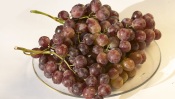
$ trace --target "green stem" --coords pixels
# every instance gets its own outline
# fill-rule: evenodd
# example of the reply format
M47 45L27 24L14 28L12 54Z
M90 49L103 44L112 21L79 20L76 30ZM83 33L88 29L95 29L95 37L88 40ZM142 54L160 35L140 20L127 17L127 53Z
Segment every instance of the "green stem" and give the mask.
M59 18L55 17L52 16L46 13L36 10L31 10L30 12L32 13L39 14L49 17L54 20L60 23L60 24L64 24L65 21Z
M107 45L106 50L105 48L105 52L108 52L110 45Z
M22 52L28 55L32 55L41 54L48 54L57 56L59 58L65 62L65 63L72 72L74 72L75 75L76 73L74 71L65 59L60 56L53 51L44 51L32 50L21 47L16 47L13 49L18 50L24 51Z
M90 17L88 16L84 16L79 19L88 19Z
M78 31L78 38L79 44L81 42L80 39L80 35Z

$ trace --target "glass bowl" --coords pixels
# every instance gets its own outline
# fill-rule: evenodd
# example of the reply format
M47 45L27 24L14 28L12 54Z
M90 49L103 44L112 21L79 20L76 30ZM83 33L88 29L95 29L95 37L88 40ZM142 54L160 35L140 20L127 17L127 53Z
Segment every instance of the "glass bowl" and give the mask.
M161 53L158 45L154 40L145 50L147 58L147 59L144 64L141 65L140 68L136 68L138 69L136 75L132 78L127 81L120 89L114 90L112 92L108 97L120 95L131 91L136 89L137 88L141 86L147 82L154 76L158 69L160 65L161 59ZM77 97L81 98L83 96L76 96L70 93L67 88L62 85L63 84L54 84L52 81L52 79L49 79L45 77L43 71L40 70L38 65L39 63L38 59L34 59L32 60L33 66L33 68L36 75L39 79L41 81L46 85L52 89L53 89L58 92L69 96Z

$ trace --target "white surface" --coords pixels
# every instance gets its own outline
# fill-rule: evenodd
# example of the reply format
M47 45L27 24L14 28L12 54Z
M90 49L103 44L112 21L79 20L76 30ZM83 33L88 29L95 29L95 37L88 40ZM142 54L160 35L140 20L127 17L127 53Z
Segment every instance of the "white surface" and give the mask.
M38 46L37 42L39 37L43 35L47 35L51 36L53 33L57 23L46 17L29 13L30 10L35 9L47 12L51 14L56 16L59 11L64 9L70 11L71 7L79 2L84 4L91 1L89 0L77 0L73 1L67 0L61 1L63 0L0 0L0 11L1 15L0 20L0 99L56 99L77 99L72 97L71 97L60 94L50 89L40 82L37 78L33 71L31 64L31 58L24 55L19 51L13 50L14 46L22 46L28 48ZM155 18L156 24L156 28L160 29L163 35L161 39L157 42L161 50L162 56L162 60L161 65L159 70L156 74L150 81L140 88L136 90L121 96L112 97L107 99L155 99L174 99L175 85L175 52L174 54L175 48L174 44L175 30L175 15L174 11L175 7L175 0L109 0L101 0L103 4L109 4L114 9L120 12L121 19L125 17L130 17L133 11L138 10L142 11L144 13L149 12L153 14Z

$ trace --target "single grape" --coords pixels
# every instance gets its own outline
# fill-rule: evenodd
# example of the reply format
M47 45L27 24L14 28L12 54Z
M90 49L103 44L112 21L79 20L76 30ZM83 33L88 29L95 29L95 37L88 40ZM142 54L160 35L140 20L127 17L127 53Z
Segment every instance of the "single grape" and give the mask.
M154 29L155 34L155 38L153 39L158 40L160 39L162 35L160 31L158 29Z
M100 9L102 5L100 0L92 0L90 3L90 7L92 12L95 13Z
M81 78L86 79L89 75L89 71L85 68L79 68L77 71L78 76Z
M121 64L113 64L113 68L115 68L119 73L120 75L123 71L123 68Z
M65 70L63 73L63 77L70 76L74 76L74 74L71 70L67 69L69 70Z
M43 56L39 57L39 64L46 64L48 61L48 55L41 55Z
M127 73L124 71L120 74L120 77L122 77L123 81L124 84L128 79L129 78Z
M101 64L106 65L108 63L107 54L103 52L101 52L97 55L96 60L97 62Z
M69 69L65 62L62 62L59 66L59 70L63 72Z
M107 35L103 34L99 34L96 39L96 41L98 45L103 47L109 43L109 40Z
M66 87L71 87L75 82L75 77L71 75L72 76L64 76L62 80L62 84Z
M76 32L81 33L88 32L88 28L86 23L80 22L82 23L77 23L75 27Z
M119 51L117 50L109 50L107 54L107 60L108 58L109 62L114 63L118 63L120 61L121 57L121 55Z
M119 13L117 11L111 10L111 16L115 16L119 17Z
M50 45L50 41L49 37L45 36L42 36L40 37L38 42L40 46L46 48Z
M125 18L121 21L123 25L126 29L127 28L130 27L132 24L132 20L129 18Z
M108 74L100 74L99 77L99 83L102 84L109 84L110 78Z
M101 84L98 88L98 95L105 97L106 96L110 95L112 90L110 86L111 85L105 84Z
M140 11L134 11L131 18L134 19L138 18L142 18L142 12Z
M63 10L58 13L58 18L65 20L69 19L69 13L67 11Z
M63 44L64 40L65 40L65 38L63 34L64 33L58 33L60 34L56 33L54 34L52 39L54 44L58 44L59 45Z
M98 45L94 45L92 49L92 52L96 54L100 54L98 53L103 52L103 47L102 47Z
M128 57L134 61L135 65L137 65L141 63L142 61L142 55L138 52L137 51L135 52L130 53Z
M74 66L78 68L82 68L86 66L87 65L87 61L86 57L82 55L78 55L77 57L76 55L74 62Z
M72 88L71 92L75 95L79 96L82 95L84 87L85 87L85 84L80 82L75 83L73 84L71 90Z
M79 51L83 54L81 55L85 55L88 54L89 50L89 48L86 44L82 43L81 42L78 46Z
M109 45L108 45L110 49L115 48L117 48L119 45L119 41L118 37L110 37L109 40Z
M122 52L129 52L131 49L131 43L128 41L120 41L119 48L120 48Z
M44 75L45 77L50 79L51 77L52 79L52 74L54 73L48 73L47 70L46 72L44 68Z
M70 27L74 29L75 27L75 21L72 19L67 19L64 23L64 27L62 28L66 27Z
M123 58L122 65L124 70L127 71L131 71L135 68L135 64L133 60L129 58L125 58L124 60Z
M109 21L105 20L106 21L102 21L100 22L101 30L101 31L105 33L106 31L107 33L107 30L111 25Z
M62 31L62 32L64 36L64 37L73 38L75 34L75 32L73 28L69 27L64 27Z
M121 40L125 40L123 41L128 40L129 40L131 32L130 29L122 28L117 32L117 37Z
M141 30L137 30L135 33L135 40L139 42L141 42L145 41L146 37L146 33L145 32Z
M96 13L97 14L95 14L98 20L103 21L109 18L110 14L110 12L107 8L103 6L103 7L100 8Z
M88 33L84 35L83 38L84 43L88 45L92 45L94 42L94 38L95 40L94 35Z
M144 31L146 34L146 38L145 42L148 43L152 42L154 40L155 36L155 32L151 29L145 29Z
M96 94L96 90L95 87L87 86L88 87L84 88L83 93L83 97L87 99L93 99L94 98Z
M70 12L72 17L75 18L79 18L83 16L84 15L84 11L85 9L83 4L75 4L77 5L73 6Z
M69 55L73 57L75 57L79 55L79 53L78 49L77 49L74 47L69 47Z
M112 37L117 35L117 31L118 32L120 28L117 24L112 24L114 25L110 25L107 30L107 35Z
M56 27L55 32L56 33L61 33L62 29L63 29L63 25L60 25Z
M154 19L148 16L144 16L143 18L146 22L146 29L154 29L155 27L155 23Z
M122 87L124 83L123 80L123 78L119 76L120 77L115 78L117 79L112 79L111 82L110 82L112 87L116 89L118 89Z
M102 73L102 66L100 64L96 63L92 64L89 68L89 71L90 75L96 76L96 77Z
M57 71L54 72L52 78L52 80L54 84L60 84L62 81L63 76L63 72L57 70Z
M91 75L87 77L85 81L86 83L86 85L96 87L98 83L98 81L96 77Z
M89 18L86 20L86 24L87 22L89 32L93 33L91 34L100 33L101 31L101 27L99 23L96 19L92 18Z
M119 71L117 69L113 68L111 68L110 70L109 68L108 74L111 80L112 79L116 79L119 75Z
M56 71L57 70L57 66L55 62L53 61L48 61L45 65L44 71L46 71L48 73L52 73Z
M63 44L56 46L55 49L56 54L60 55L61 56L66 56L68 52L68 47L64 44Z
M133 20L132 23L132 27L136 30L143 30L146 26L146 21L142 18L137 18Z

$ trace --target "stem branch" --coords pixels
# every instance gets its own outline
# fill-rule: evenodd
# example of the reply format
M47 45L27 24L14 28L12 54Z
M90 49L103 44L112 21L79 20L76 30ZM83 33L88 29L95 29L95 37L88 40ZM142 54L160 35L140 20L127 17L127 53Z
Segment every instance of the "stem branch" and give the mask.
M39 14L49 17L54 20L60 23L60 24L64 24L65 21L59 18L55 17L52 16L46 13L36 10L31 10L30 12L32 13Z
M60 56L53 51L47 51L43 50L45 51L32 50L21 47L16 47L13 49L18 50L24 51L22 52L26 54L26 55L30 55L43 54L48 54L57 56L59 58L65 62L65 63L72 72L74 72L75 75L76 73L74 71L65 59Z

